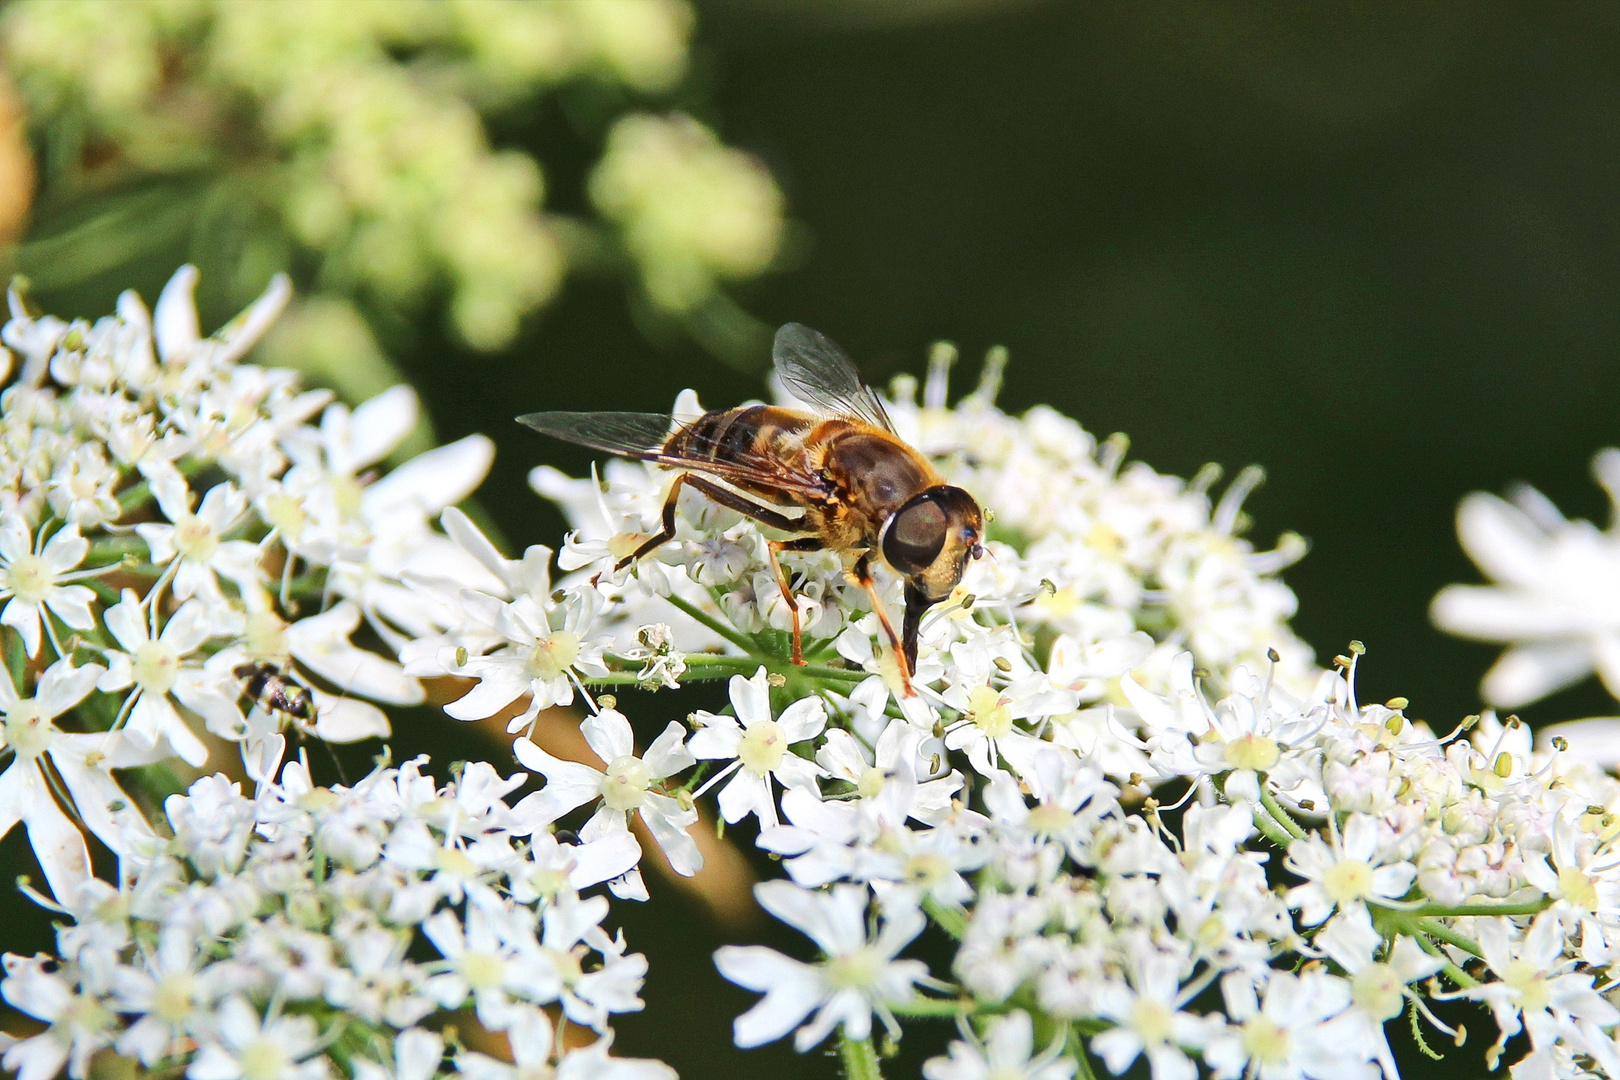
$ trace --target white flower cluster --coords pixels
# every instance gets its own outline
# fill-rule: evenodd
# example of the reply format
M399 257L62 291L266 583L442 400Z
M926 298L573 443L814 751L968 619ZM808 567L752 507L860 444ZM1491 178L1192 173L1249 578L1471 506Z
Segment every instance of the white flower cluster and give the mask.
M201 337L192 298L196 272L186 267L171 280L151 315L133 293L120 298L118 314L92 324L31 316L14 293L0 363L12 380L0 396L0 601L8 671L0 680L3 829L24 821L53 893L65 901L90 873L86 845L53 793L67 795L70 811L118 854L124 843L105 806L132 803L110 772L177 756L193 767L208 761L208 739L239 742L253 759L288 722L321 739L342 742L389 734L384 706L420 704L425 692L394 660L393 647L431 627L431 600L398 584L414 565L455 566L462 553L429 522L479 484L493 456L490 441L476 436L433 450L379 477L378 468L417 423L416 396L401 386L351 411L323 391L302 391L292 373L238 363L287 299L287 284L279 279L255 306L213 338Z
M589 885L645 900L639 836L657 844L679 874L698 871L700 800L780 862L787 877L757 886L761 907L808 935L820 957L807 963L759 946L727 946L715 958L724 976L764 995L734 1026L741 1047L793 1035L800 1051L838 1035L848 1076L872 1080L909 1017L955 1017L963 1037L923 1068L929 1080L1089 1076L1092 1055L1116 1075L1144 1061L1156 1080L1399 1077L1385 1027L1404 1012L1417 1040L1468 1041L1427 1003L1465 998L1488 1010L1498 1036L1484 1053L1493 1067L1522 1031L1518 1080L1620 1074L1620 784L1558 738L1538 752L1522 724L1485 713L1440 736L1404 708L1356 701L1357 645L1322 672L1287 626L1294 598L1275 574L1303 548L1295 537L1259 552L1241 538L1248 472L1221 496L1134 464L1049 409L1011 418L993 406L998 360L974 394L948 408L943 353L922 390L899 383L890 405L899 430L993 513L986 557L924 618L909 692L838 552L784 554L804 635L804 664L789 661L793 609L776 582L763 528L687 488L675 508L674 540L620 568L658 529L673 474L617 461L587 481L538 468L531 482L575 523L559 554L539 545L509 558L456 507L489 466L488 441L468 439L375 475L415 415L408 391L391 391L351 411L237 359L283 297L279 289L217 338L200 338L182 271L148 318L131 296L115 318L78 326L16 312L1 336L21 361L0 402L0 630L6 663L0 826L24 823L62 911L59 958L8 959L7 998L51 1025L7 1052L25 1080L82 1074L99 1048L203 1080L499 1078L667 1076L660 1064L608 1059L607 1014L635 1007L644 964L601 928L609 901L576 893ZM517 759L544 783L513 806L503 798L523 781L478 764L439 790L412 765L379 771L353 788L315 788L301 763L280 769L286 724L326 740L386 733L383 705L422 701L422 678L462 694L444 708L455 719L507 721ZM208 755L207 737L238 742L254 796L208 779L148 819L111 770ZM731 703L638 733L605 691L724 679ZM457 1046L424 1021L442 1007L509 1035L511 1064ZM540 711L578 702L592 759L554 744ZM948 969L907 954L930 922L957 943ZM93 879L81 823L119 857L116 883ZM602 1033L581 1051L562 1051L553 1015ZM898 607L898 583L880 571L879 602ZM686 394L675 420L701 413Z
M1144 1057L1156 1079L1399 1075L1383 1026L1411 1009L1413 1028L1465 1040L1424 1002L1460 997L1488 1004L1500 1036L1486 1052L1493 1065L1512 1035L1527 1031L1531 1053L1513 1067L1522 1076L1620 1075L1619 1012L1601 993L1614 982L1620 866L1610 850L1620 786L1571 754L1533 753L1527 728L1486 715L1441 738L1404 714L1405 701L1363 707L1354 700L1355 653L1320 672L1287 626L1294 597L1273 575L1303 549L1297 537L1259 553L1241 539L1240 503L1259 477L1246 472L1212 508L1208 473L1191 485L1123 461L1118 440L1098 445L1074 423L1044 408L1014 419L994 408L995 363L978 391L949 409L939 361L919 402L903 382L889 403L897 428L994 514L988 557L923 621L914 696L905 696L866 605L835 554L785 555L805 629L805 667L783 663L790 620L756 524L691 493L677 504L675 540L632 567L614 568L655 531L670 477L644 465L608 462L603 483L537 469L532 484L565 507L575 527L561 554L567 594L594 627L567 648L607 672L579 680L661 686L730 672L732 710L670 723L641 757L611 709L585 721L604 770L561 761L520 738L518 756L548 780L547 818L586 808L595 835L638 812L682 872L692 869L690 802L713 790L725 822L757 821L759 846L782 858L790 879L758 886L760 904L813 940L823 959L810 965L759 947L726 947L715 958L725 976L766 996L735 1024L738 1045L751 1046L793 1033L801 1051L840 1031L851 1076L875 1076L874 1026L896 1040L908 1015L957 1015L965 1038L924 1070L929 1077L1072 1076L1088 1052L1117 1074ZM931 919L960 942L950 972L934 972L903 953ZM677 421L698 414L690 397L676 404Z
M674 1072L658 1061L610 1058L610 1015L640 1009L645 959L601 927L609 902L577 891L623 872L637 852L613 838L571 846L539 827L530 797L511 806L505 798L525 777L502 778L487 763L468 764L456 782L438 787L417 760L375 771L352 787L316 787L302 763L289 763L250 797L223 775L208 776L165 803L162 841L145 828L126 846L116 883L91 879L62 900L56 956L7 956L0 991L12 1006L50 1025L37 1035L9 1043L2 1063L22 1080L86 1076L91 1055L108 1048L157 1073L183 1065L188 1080L312 1080L341 1075L367 1080L453 1075L470 1080L513 1080L521 1076L673 1080ZM438 1010L467 1008L488 1032L507 1033L511 1063L459 1044L426 1024ZM568 1024L594 1032L588 1043L559 1037Z

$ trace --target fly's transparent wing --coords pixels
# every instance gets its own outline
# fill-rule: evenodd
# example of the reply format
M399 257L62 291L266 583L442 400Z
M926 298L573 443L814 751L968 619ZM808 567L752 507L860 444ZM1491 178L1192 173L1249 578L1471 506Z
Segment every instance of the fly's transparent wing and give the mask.
M777 372L788 391L801 401L826 414L853 419L892 433L893 426L879 397L865 382L846 354L827 337L801 324L789 323L780 328L775 337L773 357Z
M544 434L585 447L628 457L649 460L658 457L673 428L671 417L663 414L623 412L578 412L550 411L526 414L517 418L518 422Z
M793 495L819 497L824 494L821 478L798 465L758 459L736 460L734 454L707 437L697 437L688 429L678 454L665 449L676 425L668 415L621 412L553 412L526 413L516 421L544 434L585 447L669 467L704 473L729 482L767 488Z

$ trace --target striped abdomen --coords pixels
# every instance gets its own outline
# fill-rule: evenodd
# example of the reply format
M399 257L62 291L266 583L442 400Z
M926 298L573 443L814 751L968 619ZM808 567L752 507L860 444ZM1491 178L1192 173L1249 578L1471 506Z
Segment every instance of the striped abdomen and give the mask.
M757 405L707 413L673 434L665 445L664 453L695 463L730 464L769 473L785 473L794 477L816 472L806 460L806 437L821 421L796 411L769 406ZM732 481L736 485L763 497L781 500L783 491L766 485Z

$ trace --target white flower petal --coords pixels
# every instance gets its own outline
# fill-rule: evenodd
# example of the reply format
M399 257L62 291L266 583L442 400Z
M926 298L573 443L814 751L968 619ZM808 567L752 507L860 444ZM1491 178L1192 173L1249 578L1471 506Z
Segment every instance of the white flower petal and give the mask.
M54 896L61 901L71 900L80 884L89 879L91 872L88 848L82 833L64 814L43 783L30 785L31 797L25 797L20 805L21 819L27 830L29 840Z
M440 513L445 507L463 501L481 484L493 461L494 443L485 436L473 435L424 453L401 465L366 490L363 499L364 511L369 520L378 521L404 507L425 520Z
M189 360L201 339L194 293L199 274L196 267L188 264L179 268L163 288L153 312L153 331L159 356L165 364L180 363Z
M350 416L346 459L343 464L345 471L357 471L381 461L414 430L419 420L420 408L417 394L409 385L398 385L381 392L355 408Z
M696 759L684 743L686 730L678 721L670 721L664 730L642 756L642 761L654 779L664 779L696 765Z
M747 1049L784 1037L826 997L826 989L818 972L811 966L792 959L764 946L723 946L715 952L715 965L725 978L746 988L765 992L766 996L734 1021L734 1038L737 1046Z
M1522 511L1496 496L1479 491L1464 497L1457 511L1457 531L1463 548L1484 573L1497 581L1518 585L1532 585L1541 579L1546 570L1547 535Z
M1505 651L1481 681L1481 694L1493 707L1514 708L1536 701L1577 681L1592 671L1593 657L1587 646L1576 642L1550 642L1518 646Z
M634 754L633 732L627 719L615 709L603 709L599 713L586 717L581 726L581 732L594 753L606 764L610 764L617 758Z
M1568 744L1568 749L1575 759L1587 761L1608 772L1620 767L1620 717L1600 717L1555 724L1537 731L1537 744L1544 750L1550 749L1552 739L1562 737Z
M336 696L316 688L311 688L317 707L315 731L319 738L336 743L348 743L370 738L387 738L391 733L391 727L387 714L373 705L353 698Z

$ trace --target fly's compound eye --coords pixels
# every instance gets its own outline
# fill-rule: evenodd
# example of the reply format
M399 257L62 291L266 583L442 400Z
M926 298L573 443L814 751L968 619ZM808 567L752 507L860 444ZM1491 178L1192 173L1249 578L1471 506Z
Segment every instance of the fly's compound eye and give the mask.
M948 530L947 514L933 499L921 495L895 514L882 540L883 556L895 570L903 575L915 575L932 565L944 547Z

